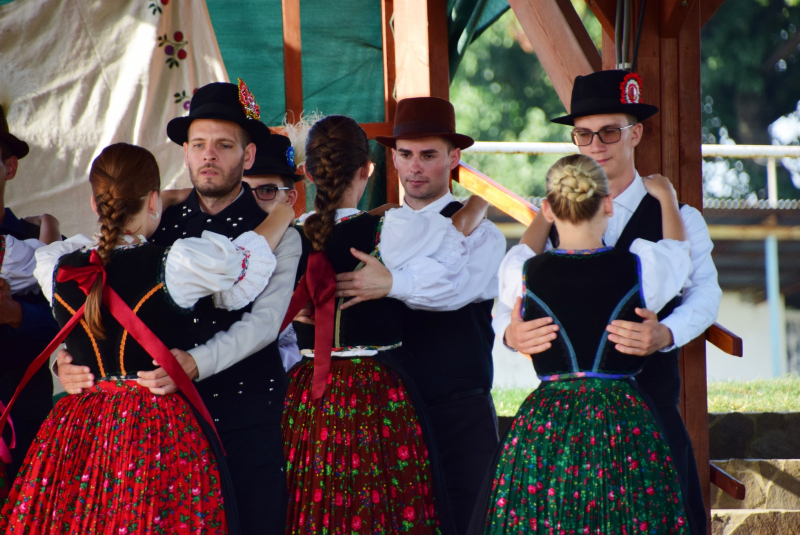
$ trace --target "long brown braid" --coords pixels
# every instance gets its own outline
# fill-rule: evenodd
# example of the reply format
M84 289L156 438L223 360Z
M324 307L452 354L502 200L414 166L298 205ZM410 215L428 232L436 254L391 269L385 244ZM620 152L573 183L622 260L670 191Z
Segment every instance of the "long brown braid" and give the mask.
M599 210L603 200L608 194L608 180L603 170L596 161L585 155L570 155L560 159L547 171L546 182L547 200L555 216L559 219L575 223L591 219Z
M314 204L316 213L308 217L304 224L305 233L315 250L323 251L334 228L336 210L347 189L352 183L358 170L369 161L369 147L366 134L356 121L346 116L333 115L316 122L309 132L306 144L306 170L312 176L317 189Z
M157 163L152 154L144 148L124 143L118 143L105 148L93 162L89 177L101 225L99 243L97 251L104 265L108 263L112 253L127 222L142 209L150 192L160 190L160 175ZM102 300L102 279L98 277L87 296L85 312L85 319L93 336L99 339L105 339L105 334L100 315L100 307Z

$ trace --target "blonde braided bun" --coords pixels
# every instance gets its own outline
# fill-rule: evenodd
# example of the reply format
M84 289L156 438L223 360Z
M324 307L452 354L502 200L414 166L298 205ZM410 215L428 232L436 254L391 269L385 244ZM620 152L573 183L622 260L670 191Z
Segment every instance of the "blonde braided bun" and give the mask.
M572 155L560 159L548 170L546 182L547 198L556 218L575 223L591 219L599 209L603 198L608 195L608 180L602 168L591 158L581 155Z

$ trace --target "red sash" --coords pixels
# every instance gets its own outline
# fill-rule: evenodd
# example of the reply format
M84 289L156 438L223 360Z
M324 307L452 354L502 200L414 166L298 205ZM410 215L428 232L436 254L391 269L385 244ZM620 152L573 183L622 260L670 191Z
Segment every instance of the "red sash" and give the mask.
M314 370L312 385L312 399L319 399L325 391L330 372L331 355L333 343L335 307L335 291L336 287L335 272L325 252L315 251L310 254L305 275L301 278L291 299L289 307L280 330L283 331L310 300L316 320L315 331Z
M194 384L169 350L128 306L111 287L106 285L106 272L100 256L94 249L90 257L90 265L83 267L75 267L65 266L59 269L55 280L62 283L74 279L82 291L87 295L98 276L102 276L102 295L103 303L115 318L170 376L189 401L207 422L218 436L214 423ZM49 357L84 316L85 303L75 313L40 355L30 364L14 394L0 417L0 435L9 417L10 411L22 390L37 371L44 363L49 361Z

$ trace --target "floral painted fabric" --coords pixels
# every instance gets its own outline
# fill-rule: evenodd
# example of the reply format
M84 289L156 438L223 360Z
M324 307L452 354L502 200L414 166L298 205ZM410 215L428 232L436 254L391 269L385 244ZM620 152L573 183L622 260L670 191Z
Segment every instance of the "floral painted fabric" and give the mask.
M0 534L83 534L146 535L153 534L225 534L227 530L217 464L209 445L188 404L178 395L156 396L132 381L103 381L79 395L67 396L60 400L43 424L12 487L0 519Z
M484 534L528 533L561 534L689 534L678 478L667 445L647 405L627 381L600 379L578 379L543 383L523 403L501 448L500 459L493 477Z
M289 501L286 534L434 534L439 532L434 502L430 463L416 412L402 383L395 373L370 358L333 359L331 363L331 377L323 397L316 401L311 401L312 361L299 366L291 373L283 420L284 445L287 462Z

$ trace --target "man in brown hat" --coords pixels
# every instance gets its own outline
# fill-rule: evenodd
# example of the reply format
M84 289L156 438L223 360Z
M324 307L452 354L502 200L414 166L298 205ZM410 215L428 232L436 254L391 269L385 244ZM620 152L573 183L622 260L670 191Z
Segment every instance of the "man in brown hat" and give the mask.
M3 357L3 371L0 375L0 401L8 402L29 365L45 348L58 331L48 303L36 286L32 291L17 293L12 297L9 283L4 279L0 279L0 353ZM47 368L38 371L20 397L11 414L16 430L16 448L12 450L12 463L7 474L12 482L40 426L52 407L52 382ZM5 204L5 187L7 182L15 178L20 160L29 153L28 144L10 133L5 114L10 104L0 94L0 235L13 237L18 240L40 238L40 227L30 221L18 218ZM0 267L3 263L3 251L0 249ZM4 437L9 444L10 437L8 431ZM41 216L56 222L52 216ZM56 224L55 235L59 236Z
M403 325L403 346L408 349L409 358L402 363L424 399L443 469L449 508L459 533L465 533L485 473L491 462L498 440L495 411L490 392L493 378L491 312L498 286L497 271L506 247L505 238L493 224L485 219L466 242L470 255L469 264L458 275L434 274L423 272L389 271L377 260L366 255L355 255L366 264L362 270L337 276L337 297L354 297L344 305L351 306L363 300L387 296L401 298L408 304ZM468 136L456 133L454 109L448 101L433 97L402 99L398 104L393 136L377 136L378 142L392 149L393 160L405 192L403 210L440 213L449 218L462 206L449 191L450 172L459 164L461 151L475 142ZM414 296L421 288L437 289L424 298Z
M659 315L647 310L636 311L643 319L642 323L615 321L608 327L609 339L621 353L643 356L652 355L635 379L651 400L664 428L683 487L684 503L693 535L706 533L706 512L692 447L678 407L681 384L678 362L679 348L701 334L716 320L721 296L711 252L713 247L707 227L700 213L690 206L680 205L680 211L691 245L692 273L682 295L663 308ZM573 126L572 139L582 153L596 160L606 172L615 209L604 237L605 245L628 248L636 237L658 242L662 237L660 204L646 190L647 177L641 177L635 169L634 152L643 135L642 122L658 112L658 108L641 102L641 80L637 74L619 70L610 70L577 77L573 88L570 114L553 120L557 123ZM507 345L526 354L534 354L546 349L557 335L557 328L548 322L549 317L523 323L518 313L498 308L494 324L496 329L503 332ZM529 230L546 235L550 230L550 224L538 216ZM558 237L551 232L551 244Z

